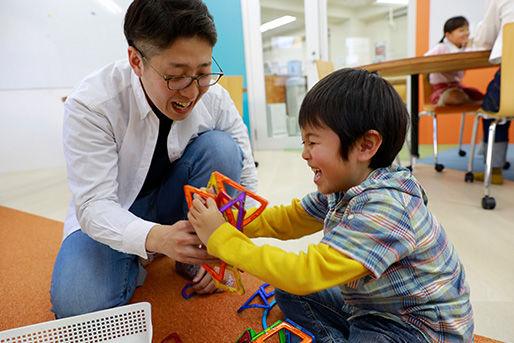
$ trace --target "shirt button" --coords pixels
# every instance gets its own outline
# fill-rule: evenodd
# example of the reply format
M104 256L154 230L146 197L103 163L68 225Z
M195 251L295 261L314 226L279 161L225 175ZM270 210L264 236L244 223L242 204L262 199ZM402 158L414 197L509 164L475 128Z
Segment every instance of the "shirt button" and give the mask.
M354 217L353 213L352 215L351 213L347 218L348 220L352 220Z

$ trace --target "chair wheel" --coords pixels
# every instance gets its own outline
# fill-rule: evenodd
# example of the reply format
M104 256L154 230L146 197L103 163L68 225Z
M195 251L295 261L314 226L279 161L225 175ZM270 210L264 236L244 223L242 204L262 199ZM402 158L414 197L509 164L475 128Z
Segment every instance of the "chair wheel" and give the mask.
M466 156L466 151L461 150L460 149L458 153L459 155L460 156Z
M465 182L473 182L474 180L474 176L472 172L467 172L465 175Z
M485 196L482 199L482 208L485 209L491 210L495 208L496 204L495 200L493 197Z
M509 169L511 165L510 162L506 161L503 167L504 171L505 170Z
M439 163L435 164L435 169L437 172L441 172L444 168L444 165Z

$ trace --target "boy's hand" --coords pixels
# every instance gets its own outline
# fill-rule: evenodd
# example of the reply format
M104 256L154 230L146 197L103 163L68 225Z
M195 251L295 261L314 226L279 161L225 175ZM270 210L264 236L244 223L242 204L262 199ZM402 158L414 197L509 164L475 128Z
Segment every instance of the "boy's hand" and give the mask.
M210 198L205 199L195 196L188 214L188 218L201 241L206 245L210 236L220 226L226 222L219 210L214 199Z

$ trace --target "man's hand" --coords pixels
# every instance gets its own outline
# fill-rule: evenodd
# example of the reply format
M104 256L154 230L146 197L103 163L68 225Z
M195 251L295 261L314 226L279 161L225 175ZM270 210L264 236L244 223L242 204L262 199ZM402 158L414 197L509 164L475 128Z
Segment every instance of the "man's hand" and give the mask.
M189 220L201 241L206 245L210 236L220 226L226 222L219 210L214 199L210 198L205 199L198 197L194 197L188 216Z
M220 262L218 259L208 254L205 249L201 248L201 241L188 221L182 220L170 225L156 225L151 228L147 236L146 245L146 250L164 254L175 260L185 263L194 264L210 264Z
M193 285L192 287L196 293L201 294L209 294L215 292L217 289L214 283L212 276L202 267L200 267L197 274L192 281Z

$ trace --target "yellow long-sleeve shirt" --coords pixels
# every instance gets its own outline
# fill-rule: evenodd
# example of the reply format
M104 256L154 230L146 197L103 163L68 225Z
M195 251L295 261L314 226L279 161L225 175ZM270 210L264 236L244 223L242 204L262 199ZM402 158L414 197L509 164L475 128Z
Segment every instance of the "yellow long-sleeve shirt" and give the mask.
M360 263L346 256L340 252L323 243L309 245L307 253L302 252L298 254L286 252L279 248L266 245L258 247L248 237L272 237L282 239L289 239L298 238L318 231L323 228L323 223L317 221L309 215L305 211L300 205L300 201L296 199L288 206L277 206L267 209L258 217L244 228L245 235L228 223L222 225L210 236L207 247L209 253L238 268L245 271L274 286L293 294L302 295L311 293L350 282L369 274L369 270Z

